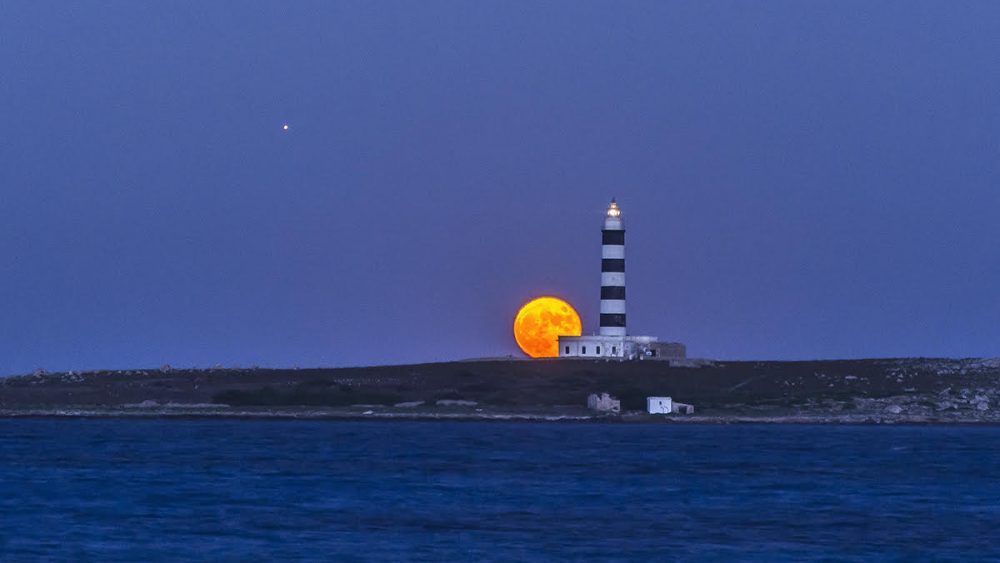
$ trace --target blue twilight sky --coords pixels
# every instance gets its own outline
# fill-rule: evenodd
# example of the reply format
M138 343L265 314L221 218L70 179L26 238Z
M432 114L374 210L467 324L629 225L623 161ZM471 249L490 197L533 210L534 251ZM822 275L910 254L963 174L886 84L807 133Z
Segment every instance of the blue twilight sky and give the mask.
M548 293L570 300L584 316L585 333L596 329L601 215L611 195L619 198L629 232L629 331L685 341L692 356L753 359L1000 355L1000 2L916 1L516 1L77 2L24 0L0 2L0 374L69 369L224 365L331 366L437 360L518 353L509 326L521 302Z

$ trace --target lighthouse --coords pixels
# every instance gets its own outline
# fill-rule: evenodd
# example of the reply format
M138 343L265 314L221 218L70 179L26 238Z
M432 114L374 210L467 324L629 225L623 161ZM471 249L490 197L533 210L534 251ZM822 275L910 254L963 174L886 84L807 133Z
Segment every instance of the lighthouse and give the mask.
M686 349L683 344L675 342L661 342L655 336L629 336L627 331L625 276L625 232L621 208L613 197L606 210L601 231L600 304L598 330L596 334L580 336L559 336L559 357L628 360L655 359L682 359L686 357Z
M626 336L625 249L625 233L620 209L613 197L606 211L602 232L600 304L599 331L600 336Z

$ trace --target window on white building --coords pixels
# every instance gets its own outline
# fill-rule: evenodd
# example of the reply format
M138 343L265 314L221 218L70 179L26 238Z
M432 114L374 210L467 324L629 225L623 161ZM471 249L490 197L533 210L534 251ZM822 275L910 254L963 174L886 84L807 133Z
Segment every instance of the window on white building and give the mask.
M585 355L586 353L586 346L582 346L581 349L581 354Z
M596 346L596 354L600 355L599 354L601 353L601 349L600 346Z

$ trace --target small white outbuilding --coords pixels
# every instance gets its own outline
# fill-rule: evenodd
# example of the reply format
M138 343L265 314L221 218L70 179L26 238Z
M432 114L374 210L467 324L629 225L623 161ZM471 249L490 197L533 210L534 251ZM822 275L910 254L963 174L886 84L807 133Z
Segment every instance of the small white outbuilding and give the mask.
M649 414L670 414L672 411L672 397L647 397L647 410Z

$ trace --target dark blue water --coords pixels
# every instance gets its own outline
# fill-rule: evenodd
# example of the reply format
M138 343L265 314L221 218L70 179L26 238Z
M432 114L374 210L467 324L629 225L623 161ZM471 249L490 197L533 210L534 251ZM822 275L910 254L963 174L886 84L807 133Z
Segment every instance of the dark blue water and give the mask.
M641 426L637 425L96 420L0 420L0 556L1 560L66 559L131 560L371 559L530 560L561 559L812 559L816 558L983 559L1000 557L1000 427Z

